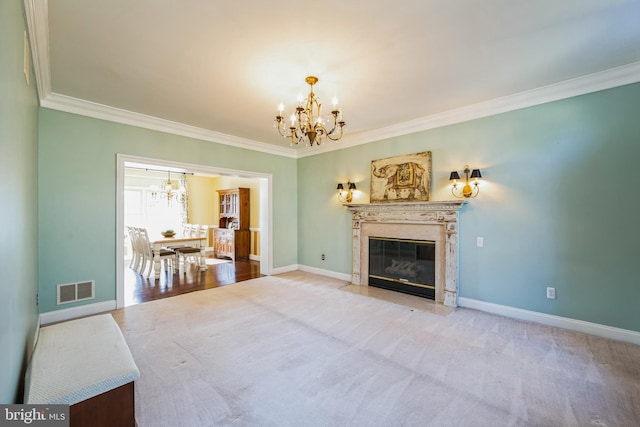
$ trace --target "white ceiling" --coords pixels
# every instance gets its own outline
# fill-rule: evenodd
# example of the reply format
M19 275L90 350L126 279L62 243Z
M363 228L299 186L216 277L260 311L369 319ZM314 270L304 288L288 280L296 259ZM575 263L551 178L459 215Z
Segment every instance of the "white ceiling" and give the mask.
M640 80L640 0L362 0L340 1L293 0L251 1L181 0L25 0L41 105L144 126L267 151L294 153L287 140L277 135L272 123L280 101L291 111L298 93L307 94L306 75L319 76L316 93L327 106L334 95L338 97L347 123L343 140L332 146L344 147Z

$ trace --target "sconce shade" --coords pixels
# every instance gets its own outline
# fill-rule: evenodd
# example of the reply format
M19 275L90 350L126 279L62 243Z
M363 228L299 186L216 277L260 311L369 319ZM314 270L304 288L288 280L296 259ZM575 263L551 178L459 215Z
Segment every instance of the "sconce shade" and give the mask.
M465 177L463 181L459 182L460 176L457 171L451 171L449 179L452 181L451 188L452 195L457 198L465 198L476 197L479 193L479 181L482 177L480 170L476 169L471 170L468 165L465 165L463 172ZM470 183L470 179L474 180Z
M356 185L349 180L348 180L347 184L338 183L337 187L338 193L338 198L340 202L345 203L351 203L353 196L352 190L356 190ZM347 190L344 189L346 184Z

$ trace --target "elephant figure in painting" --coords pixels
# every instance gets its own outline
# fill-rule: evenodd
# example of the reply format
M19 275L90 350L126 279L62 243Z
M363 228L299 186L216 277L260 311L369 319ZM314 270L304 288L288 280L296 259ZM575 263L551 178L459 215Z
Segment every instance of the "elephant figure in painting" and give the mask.
M386 179L386 183L384 189L383 199L412 199L416 198L416 191L419 191L419 198L423 200L428 200L428 181L428 172L421 164L412 162L397 164L390 164L377 168L373 165L372 173L376 178ZM395 192L395 197L388 197Z

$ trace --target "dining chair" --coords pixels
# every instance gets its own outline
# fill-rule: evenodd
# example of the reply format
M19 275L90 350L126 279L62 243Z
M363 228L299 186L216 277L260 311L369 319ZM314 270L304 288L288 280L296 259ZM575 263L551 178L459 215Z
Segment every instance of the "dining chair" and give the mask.
M192 237L192 234L193 224L188 223L184 223L182 227L182 236L187 237ZM176 251L176 249L181 248L187 247L188 245L184 243L176 243L174 244L170 244L165 246L167 249Z
M141 267L143 266L144 258L144 253L141 242L140 237L140 229L137 227L130 227L131 236L134 255L134 262L132 266L132 269L141 274Z
M135 239L134 234L133 227L129 226L125 226L126 232L126 234L130 241L131 249L131 260L129 266L129 268L133 268L133 266L137 264L138 253L136 250L134 239Z
M180 266L185 267L187 263L192 262L199 264L201 252L205 248L200 248L198 244L198 246L186 246L174 249L180 259L179 258L178 262ZM195 227L197 226L192 227L192 237L208 238L209 226L207 225L202 225ZM186 269L183 268L183 273L186 273ZM194 233L194 228L195 230L195 236Z
M143 259L140 274L144 275L144 271L147 271L146 277L149 278L153 269L155 252L152 247L148 235L147 230L143 228L139 228L138 231L139 241L141 249L143 255ZM159 254L160 259L163 264L166 272L169 268L169 261L172 268L175 269L177 255L175 251L163 248L161 248Z
M183 237L197 237L198 235L199 225L187 223L183 225ZM179 248L193 247L185 243L179 243L175 244L167 245L166 248L171 250L175 250Z

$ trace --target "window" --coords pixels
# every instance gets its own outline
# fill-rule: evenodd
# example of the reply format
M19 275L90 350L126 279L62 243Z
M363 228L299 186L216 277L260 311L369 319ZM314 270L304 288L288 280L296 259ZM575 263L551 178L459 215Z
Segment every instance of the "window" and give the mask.
M143 188L129 187L125 186L124 195L124 227L130 226L146 228L151 241L161 238L161 231L172 229L180 232L182 228L183 203L173 200L170 204L166 199L160 198L153 198L151 189ZM130 242L128 236L125 245L125 257L127 258L131 255Z

